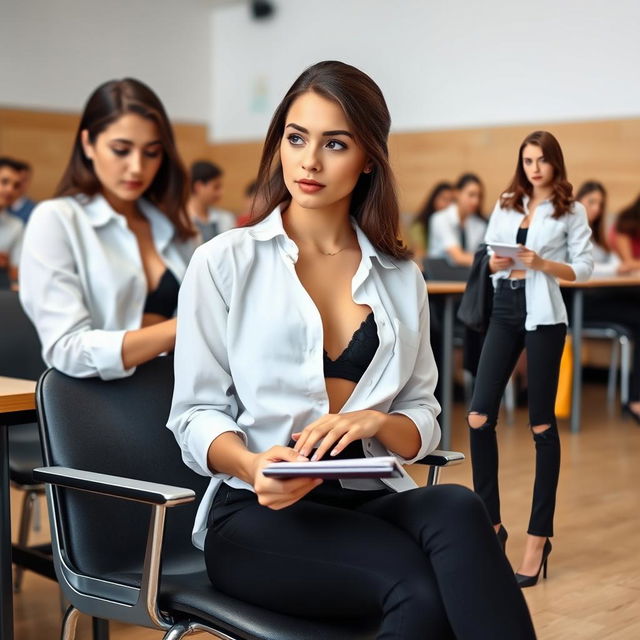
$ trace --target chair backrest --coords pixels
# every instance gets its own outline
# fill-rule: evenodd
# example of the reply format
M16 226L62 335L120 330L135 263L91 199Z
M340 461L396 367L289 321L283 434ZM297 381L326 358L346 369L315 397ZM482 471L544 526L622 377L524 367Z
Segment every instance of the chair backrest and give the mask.
M426 279L432 281L467 281L470 272L470 268L466 266L454 265L449 262L446 258L425 258L423 265L423 272Z
M34 327L22 308L17 292L0 290L0 375L4 376L36 380L46 368L41 356L41 345Z
M172 434L166 427L173 389L173 356L165 356L138 367L132 377L106 382L97 378L75 379L50 368L40 379L37 392L37 405L45 463L194 489L198 498L195 502L168 511L165 531L165 550L170 553L192 548L190 540L195 511L209 480L192 472L182 461L179 448ZM123 571L136 571L142 564L147 536L150 510L147 505L68 490L56 491L56 522L65 558L78 570L86 575L100 577Z

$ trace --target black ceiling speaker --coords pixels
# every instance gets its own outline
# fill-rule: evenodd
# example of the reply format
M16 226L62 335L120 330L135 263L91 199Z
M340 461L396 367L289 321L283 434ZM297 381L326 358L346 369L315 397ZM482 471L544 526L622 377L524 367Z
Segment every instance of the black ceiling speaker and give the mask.
M251 12L254 19L259 20L263 20L268 18L272 16L274 12L274 8L273 3L266 0L253 0L251 3Z

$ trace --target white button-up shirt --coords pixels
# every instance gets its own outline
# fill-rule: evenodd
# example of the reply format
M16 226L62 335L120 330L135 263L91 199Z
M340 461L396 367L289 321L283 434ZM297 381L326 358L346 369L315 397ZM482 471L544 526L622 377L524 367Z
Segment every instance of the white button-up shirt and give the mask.
M465 244L465 251L474 253L483 240L487 225L484 219L476 215L470 215L466 217L462 226L456 202L446 208L432 215L429 222L428 245L427 258L449 258L448 250L454 247L462 248L460 230L464 232Z
M578 202L573 203L571 212L557 219L553 218L554 208L553 203L548 200L538 205L527 234L526 247L534 251L543 259L566 263L573 269L577 281L585 281L590 278L594 266L592 254L591 231L584 206ZM567 323L567 314L557 278L538 270L526 270L525 288L526 306L525 330L533 331L539 325ZM499 199L490 218L485 238L486 243L516 243L517 232L524 218L524 214L512 209L502 209ZM508 278L512 268L492 274L492 279L495 287L499 279ZM528 211L529 196L523 196L524 211Z
M148 287L136 237L129 229L125 217L115 212L101 194L89 199L84 196L58 198L40 203L33 212L25 233L20 270L20 296L23 307L35 326L42 344L43 358L46 363L73 377L99 376L105 380L125 377L132 374L135 368L125 369L122 360L122 343L126 331L140 329ZM176 241L174 226L166 216L147 201L141 199L138 204L140 210L149 220L156 251L177 279L181 281L196 243Z
M184 462L199 474L213 476L199 508L194 528L194 544L202 549L210 507L221 480L236 488L254 489L240 479L209 470L207 460L209 446L222 432L237 432L251 452L260 453L275 445L287 445L293 434L330 411L323 369L323 333L320 313L296 275L297 247L284 231L280 207L259 224L223 233L195 251L180 291L175 359L175 389L168 427L172 430L182 450ZM377 326L380 343L372 361L340 412L370 409L407 415L415 424L422 439L419 451L413 460L398 459L404 463L423 457L437 446L441 434L436 418L440 408L434 396L437 372L429 340L429 316L426 288L421 272L412 261L395 260L377 251L353 220L362 258L351 284L354 302L371 307ZM390 455L375 437L363 441L365 456ZM417 486L406 472L401 478L384 479L385 484L398 491ZM382 488L379 480L342 481L344 487L359 489Z
M5 209L0 211L0 253L4 253L8 254L9 266L18 267L20 256L24 226L21 220L10 214Z

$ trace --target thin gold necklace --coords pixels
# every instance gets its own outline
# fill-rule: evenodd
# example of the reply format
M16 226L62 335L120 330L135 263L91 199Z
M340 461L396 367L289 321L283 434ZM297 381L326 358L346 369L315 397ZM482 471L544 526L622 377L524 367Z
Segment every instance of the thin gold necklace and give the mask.
M327 256L333 256L338 254L347 248L346 246L334 252L327 252L320 250L320 253Z

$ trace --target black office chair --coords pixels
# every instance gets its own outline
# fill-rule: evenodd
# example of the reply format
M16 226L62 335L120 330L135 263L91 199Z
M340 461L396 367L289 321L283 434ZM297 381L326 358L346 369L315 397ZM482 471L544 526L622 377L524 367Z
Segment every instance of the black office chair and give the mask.
M198 502L205 490L209 480L192 472L182 462L178 446L166 425L173 388L173 358L167 355L139 367L131 378L109 382L93 379L74 379L50 369L41 377L36 394L46 467L33 472L39 480L46 482L55 566L60 585L71 605L64 619L62 639L73 640L79 613L165 630L165 640L175 640L198 630L226 640L373 640L376 634L376 620L311 620L275 613L228 596L213 587L207 577L203 554L191 545L191 530ZM459 462L465 456L438 452L431 462L444 465Z
M22 308L16 292L2 290L0 296L0 375L34 380L38 379L46 367L42 359L40 342L34 327ZM27 546L32 517L35 512L39 523L38 497L44 494L44 485L34 481L32 474L34 468L42 464L40 439L37 423L9 427L9 459L10 479L13 487L24 491L17 545L23 548ZM19 591L22 583L23 569L22 565L16 565L14 577L14 590ZM43 547L37 547L41 552L48 551Z
M432 258L426 257L423 262L423 273L426 280L433 281L461 281L466 282L470 273L470 267L453 264L448 258Z

